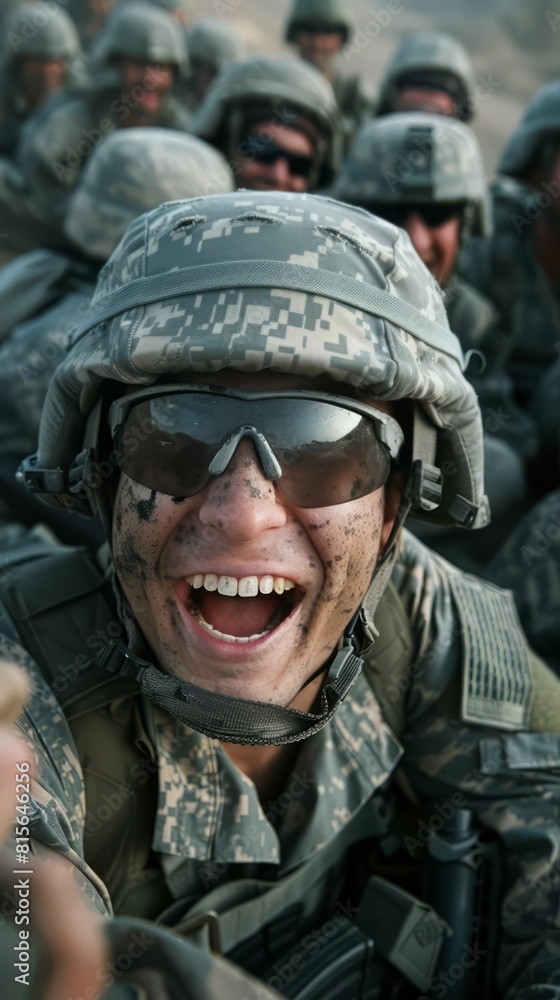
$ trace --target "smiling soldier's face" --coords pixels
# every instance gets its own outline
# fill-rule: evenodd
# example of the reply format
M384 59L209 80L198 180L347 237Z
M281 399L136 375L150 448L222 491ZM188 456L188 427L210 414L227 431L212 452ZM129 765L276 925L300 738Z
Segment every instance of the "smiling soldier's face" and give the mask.
M242 438L228 467L197 495L183 499L152 491L122 474L116 499L113 528L113 553L118 578L152 652L166 672L204 688L235 697L289 705L306 682L326 663L368 588L379 553L390 534L397 502L397 491L387 485L366 496L337 505L318 508L300 508L289 500L265 475L251 440ZM240 388L270 390L304 388L341 394L341 385L326 378L293 377L267 372L249 375L230 371L197 377L189 373L187 381ZM383 403L374 403L380 409L389 410Z

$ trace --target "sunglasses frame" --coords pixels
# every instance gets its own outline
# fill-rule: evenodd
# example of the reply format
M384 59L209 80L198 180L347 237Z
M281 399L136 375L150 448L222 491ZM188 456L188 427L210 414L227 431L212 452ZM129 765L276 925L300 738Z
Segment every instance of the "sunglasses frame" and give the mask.
M247 401L259 401L269 399L306 399L330 404L358 413L371 419L377 426L376 433L380 442L387 448L393 462L397 463L404 441L404 434L398 422L388 414L358 400L342 395L298 389L286 390L240 390L227 387L216 387L209 385L197 385L185 383L172 383L168 385L159 383L114 400L109 407L108 421L112 439L123 426L131 409L138 403L155 398L178 394L195 394L213 396L220 396Z

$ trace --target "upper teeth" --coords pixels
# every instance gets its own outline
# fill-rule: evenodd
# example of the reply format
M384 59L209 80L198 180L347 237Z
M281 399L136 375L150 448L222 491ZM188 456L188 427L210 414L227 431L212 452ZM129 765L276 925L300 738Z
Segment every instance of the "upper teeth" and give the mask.
M269 595L273 591L280 595L296 586L295 581L282 577L264 576L260 578L256 576L247 576L239 579L228 576L218 576L212 573L207 574L196 574L186 577L186 581L195 589L203 588L210 592L216 591L225 596L253 597L260 593Z

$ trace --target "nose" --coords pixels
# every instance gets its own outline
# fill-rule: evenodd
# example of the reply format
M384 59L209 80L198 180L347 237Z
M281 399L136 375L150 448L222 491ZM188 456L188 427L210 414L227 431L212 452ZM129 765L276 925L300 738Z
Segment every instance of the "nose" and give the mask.
M292 177L289 166L288 160L284 156L279 156L269 164L267 174L272 186L277 190L288 190L292 181Z
M404 221L403 227L408 234L415 249L422 259L428 256L432 253L434 246L434 237L432 231L418 212L411 212Z
M249 540L270 529L282 527L287 522L287 513L282 496L266 476L252 442L244 437L239 444L232 459L222 475L216 476L204 492L199 510L199 517L202 524L217 529L231 541Z

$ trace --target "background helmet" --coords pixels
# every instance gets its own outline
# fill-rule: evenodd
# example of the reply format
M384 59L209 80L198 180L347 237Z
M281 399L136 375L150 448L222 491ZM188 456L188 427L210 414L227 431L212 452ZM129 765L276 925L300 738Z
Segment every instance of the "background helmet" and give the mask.
M12 62L16 59L26 57L66 61L71 62L81 56L81 48L77 30L73 22L64 9L55 5L38 2L26 2L20 4L10 15L3 26L4 42L4 58L6 62Z
M323 145L319 185L323 186L334 179L340 156L339 110L332 88L324 76L313 67L302 60L280 57L273 58L253 57L233 63L226 67L212 83L205 98L196 113L193 124L193 132L217 146L228 156L234 154L239 141L246 137L239 133L239 118L246 114L260 113L260 119L275 118L287 124L298 115L307 119L316 129Z
M116 8L107 23L96 45L94 56L96 63L107 64L120 57L130 58L135 60L158 63L170 63L183 70L187 61L187 56L182 29L178 28L177 22L170 14L147 3L134 2Z
M144 212L164 202L211 193L222 193L234 190L233 174L221 154L202 140L175 130L160 128L130 128L112 133L96 147L87 162L79 183L68 203L64 223L65 233L86 255L105 261L109 257L131 222Z
M179 19L186 22L191 18L193 5L191 0L150 0L151 5L163 9L177 18L179 14ZM124 5L129 0L120 0L120 3Z
M297 33L300 29L310 25L318 27L339 28L345 44L352 29L352 23L348 15L348 6L341 0L294 0L288 19L285 32L285 41L295 43Z
M149 386L162 377L185 378L192 371L211 373L227 367L252 372L267 369L311 376L325 375L383 400L415 400L413 459L418 450L445 471L441 503L424 514L435 522L478 526L487 522L487 508L482 481L483 458L481 417L475 393L462 374L462 352L456 337L450 332L440 289L414 251L406 233L364 211L322 197L274 192L238 192L165 205L133 222L100 276L90 308L70 339L70 350L53 375L43 413L38 458L24 464L23 477L29 487L64 505L98 506L91 472L98 441L100 409L95 405L106 382L120 395L119 386ZM413 463L421 479L425 466Z
M217 18L205 17L195 21L189 29L187 37L187 46L191 64L199 64L213 68L219 71L227 64L241 57L242 53L242 46L240 38L230 24Z
M422 85L433 85L449 93L457 107L457 116L467 122L472 116L472 99L475 83L471 60L462 43L452 36L438 32L431 33L419 33L406 38L391 59L381 80L377 114L382 115L395 111L395 101L400 87L405 80Z
M542 147L548 140L553 139L560 143L560 80L552 80L538 91L527 106L520 122L504 148L498 166L498 172L519 178L523 177Z
M334 197L366 208L375 204L423 204L437 202L464 202L472 207L471 235L488 235L491 231L487 186L480 147L476 136L468 126L457 120L438 115L419 112L390 114L368 122L355 136L347 158L333 188Z

